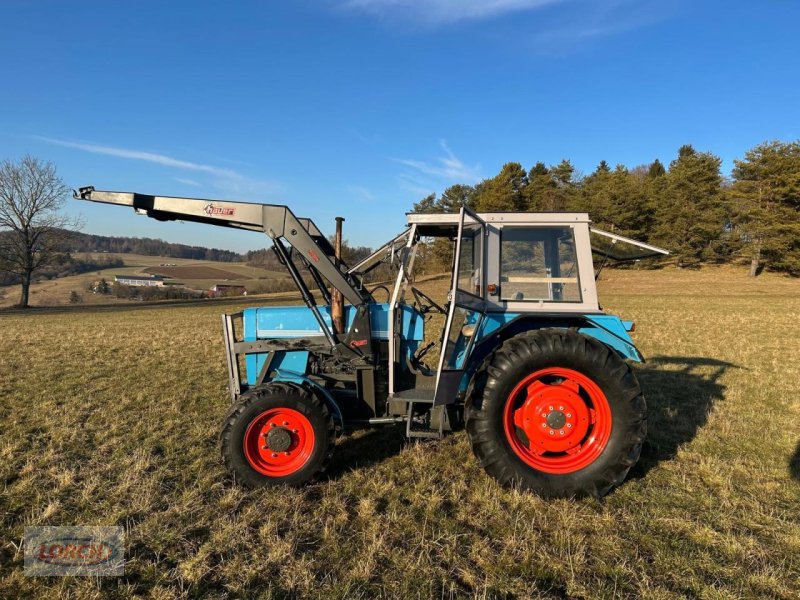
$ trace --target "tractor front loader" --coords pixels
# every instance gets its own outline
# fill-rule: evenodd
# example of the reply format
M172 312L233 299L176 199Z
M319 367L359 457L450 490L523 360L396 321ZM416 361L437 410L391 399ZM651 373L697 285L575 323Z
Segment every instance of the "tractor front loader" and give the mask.
M297 218L287 206L102 191L87 186L74 194L77 199L133 207L136 212L160 220L184 220L265 233L299 291L305 306L255 307L222 316L231 403L220 434L223 460L237 482L251 487L276 484L300 485L322 474L330 460L337 435L354 427L403 423L408 437L437 437L465 424L473 450L486 471L502 484L530 490L547 497L602 496L620 483L637 460L646 434L646 403L629 363L644 360L629 335L634 325L602 311L596 294L593 252L608 260L633 260L668 253L662 249L592 228L586 213L475 213L463 207L458 214L407 214L407 229L356 265L347 266L311 219ZM447 301L439 304L414 286L414 264L420 243L439 236L453 241L454 256ZM389 302L377 302L364 280L379 265L390 265L395 273L392 289L379 285ZM446 322L438 342L424 344L426 320L438 311ZM438 363L434 369L423 362L433 347L438 349Z

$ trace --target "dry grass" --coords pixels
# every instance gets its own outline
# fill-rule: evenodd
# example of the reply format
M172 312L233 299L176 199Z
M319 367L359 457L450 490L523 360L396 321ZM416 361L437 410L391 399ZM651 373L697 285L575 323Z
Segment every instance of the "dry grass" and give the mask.
M543 501L534 496L505 490L486 477L471 455L464 432L433 443L407 444L395 428L361 432L342 438L328 479L300 490L275 489L246 492L231 485L219 461L216 435L227 402L218 306L0 317L0 462L2 537L0 556L0 597L58 594L68 597L412 597L739 598L800 596L800 347L800 282L769 276L751 282L734 270L606 272L600 286L606 308L638 321L637 341L650 362L637 370L648 399L651 433L641 461L627 482L603 501ZM128 529L126 577L96 580L24 577L18 545L25 525L119 524Z

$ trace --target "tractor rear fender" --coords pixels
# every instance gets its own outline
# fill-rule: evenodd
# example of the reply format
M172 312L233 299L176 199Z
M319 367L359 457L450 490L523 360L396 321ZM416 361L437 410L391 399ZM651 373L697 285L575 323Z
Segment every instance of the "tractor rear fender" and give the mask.
M477 335L477 339L472 350L459 388L464 392L474 373L486 357L508 339L526 331L538 329L551 328L573 329L585 335L595 338L610 348L626 361L645 362L644 357L636 347L628 334L634 324L629 321L623 321L616 316L602 313L590 314L530 314L488 313L482 318Z
M338 426L340 432L344 432L344 421L343 414L338 404L329 391L322 386L312 380L302 373L285 369L276 369L271 380L289 382L308 387L313 394L317 395L318 398L327 405L333 417L334 421Z

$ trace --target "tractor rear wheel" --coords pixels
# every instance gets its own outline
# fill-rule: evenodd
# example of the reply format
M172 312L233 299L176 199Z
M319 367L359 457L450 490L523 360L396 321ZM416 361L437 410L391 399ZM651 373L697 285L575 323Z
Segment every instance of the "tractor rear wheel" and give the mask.
M629 366L615 353L597 340L570 330L545 329L526 332L508 340L486 359L474 376L467 394L467 430L473 450L487 472L504 485L515 486L549 497L603 496L622 481L638 459L646 433L646 405L640 388Z
M332 456L335 436L333 420L327 407L314 395L300 385L282 382L273 382L244 392L232 407L225 418L220 436L223 461L236 481L250 488L277 484L300 485L312 479L325 469Z

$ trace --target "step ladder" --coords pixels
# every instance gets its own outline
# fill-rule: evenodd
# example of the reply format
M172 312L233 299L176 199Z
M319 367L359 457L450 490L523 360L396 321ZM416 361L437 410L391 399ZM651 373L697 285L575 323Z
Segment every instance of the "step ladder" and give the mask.
M425 406L429 410L442 410L441 407L433 408L434 398L434 388L418 388L395 393L394 399L407 401L408 407L406 421L406 436L409 438L430 438L439 439L443 437L443 418L439 418L439 425L437 429L426 428L419 428L415 429L414 419L415 413L415 407Z

